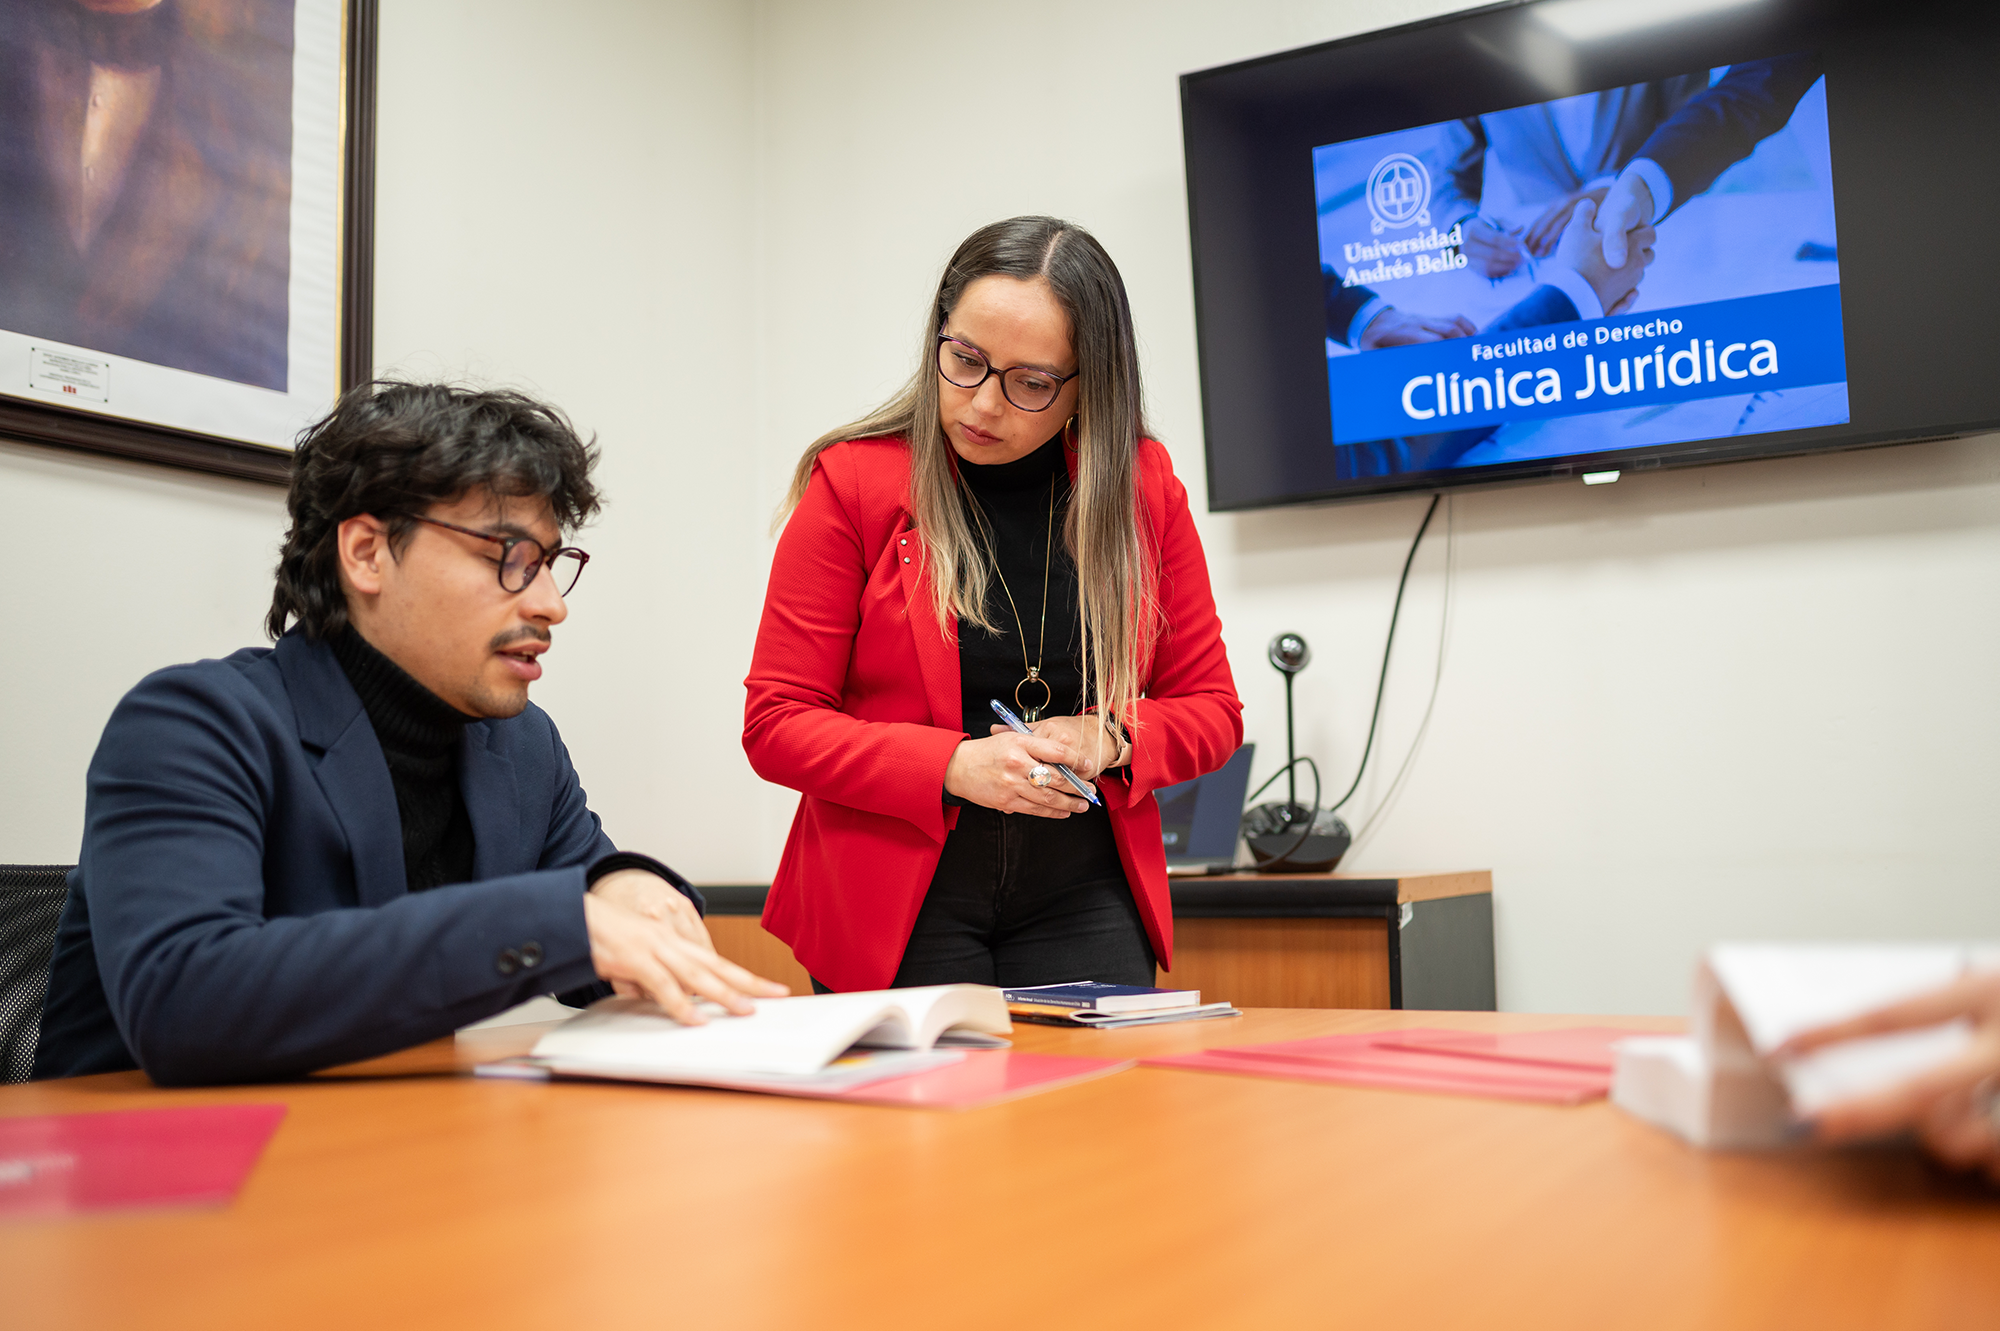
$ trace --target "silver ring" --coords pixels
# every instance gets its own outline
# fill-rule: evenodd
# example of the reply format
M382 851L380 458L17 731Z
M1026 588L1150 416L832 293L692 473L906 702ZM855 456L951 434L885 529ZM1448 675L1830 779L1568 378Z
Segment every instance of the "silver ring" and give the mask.
M1029 773L1032 784L1038 788L1046 788L1052 781L1052 770L1046 765L1036 764Z

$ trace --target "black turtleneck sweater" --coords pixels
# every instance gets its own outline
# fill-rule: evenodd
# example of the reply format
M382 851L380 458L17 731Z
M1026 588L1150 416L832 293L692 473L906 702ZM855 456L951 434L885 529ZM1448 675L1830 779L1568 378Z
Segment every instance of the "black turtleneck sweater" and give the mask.
M407 891L414 892L473 880L475 841L460 781L460 754L465 724L480 718L465 715L444 702L358 634L350 624L328 643L363 704L388 766L400 817ZM660 861L638 852L616 851L587 866L586 886L619 869L643 869L669 882L705 914L705 900L686 880ZM558 996L579 1006L610 992L599 986Z
M465 725L472 720L436 696L348 626L333 637L329 645L360 698L388 764L400 817L407 888L414 892L473 879L474 837L459 779L459 755Z
M976 532L983 530L1001 577L990 579L986 613L997 634L961 623L960 644L963 725L969 738L985 738L998 720L989 703L997 698L1019 714L1040 703L1042 716L1078 715L1085 707L1085 689L1079 661L1081 642L1077 570L1064 546L1063 536L1072 490L1060 433L1032 453L1009 463L982 465L958 461L968 512ZM1040 677L1050 685L1047 703L1037 685L1024 685L1023 635L1027 664L1040 664ZM1047 577L1045 632L1043 626L1045 570Z

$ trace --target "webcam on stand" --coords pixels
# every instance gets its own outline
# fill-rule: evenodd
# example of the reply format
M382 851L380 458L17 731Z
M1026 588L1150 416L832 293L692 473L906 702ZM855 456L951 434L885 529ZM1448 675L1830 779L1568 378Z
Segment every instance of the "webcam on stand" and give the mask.
M1287 764L1252 794L1252 800L1282 775L1287 781L1287 800L1254 806L1243 815L1240 829L1260 872L1331 872L1351 845L1351 829L1331 810L1319 808L1320 784L1316 763L1309 757L1296 756L1294 739L1293 678L1310 663L1311 649L1301 634L1284 632L1271 639L1267 659L1285 677ZM1314 788L1312 803L1302 806L1297 799L1297 769L1302 762L1312 773Z

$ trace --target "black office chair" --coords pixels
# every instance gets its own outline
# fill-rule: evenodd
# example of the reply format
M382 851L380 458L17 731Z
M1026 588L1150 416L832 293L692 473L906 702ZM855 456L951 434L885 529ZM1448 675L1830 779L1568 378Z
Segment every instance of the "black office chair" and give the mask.
M24 1082L29 1079L37 1043L50 959L67 890L66 882L71 866L0 865L0 1083Z

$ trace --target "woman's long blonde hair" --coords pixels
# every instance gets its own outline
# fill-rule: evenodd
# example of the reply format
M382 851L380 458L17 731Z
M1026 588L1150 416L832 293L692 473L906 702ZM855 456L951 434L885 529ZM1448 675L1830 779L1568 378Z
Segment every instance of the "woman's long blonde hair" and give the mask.
M1073 495L1064 529L1065 547L1077 569L1083 638L1081 672L1095 701L1131 735L1148 660L1158 633L1158 558L1139 510L1136 452L1145 433L1140 375L1128 298L1118 270L1101 245L1082 228L1054 218L1029 216L990 224L963 241L945 268L923 334L917 371L901 391L866 417L825 434L810 445L798 462L780 519L803 499L818 454L832 444L853 439L899 436L912 456L909 506L923 542L935 614L948 635L952 618L997 633L985 610L994 561L987 536L970 521L960 495L954 452L941 426L935 338L970 283L992 275L1046 280L1070 321L1079 385L1073 434L1064 441L1079 453Z

